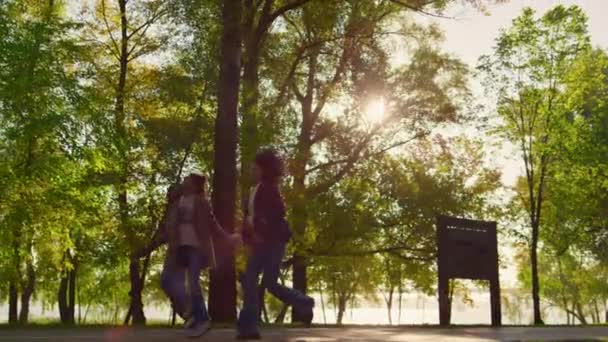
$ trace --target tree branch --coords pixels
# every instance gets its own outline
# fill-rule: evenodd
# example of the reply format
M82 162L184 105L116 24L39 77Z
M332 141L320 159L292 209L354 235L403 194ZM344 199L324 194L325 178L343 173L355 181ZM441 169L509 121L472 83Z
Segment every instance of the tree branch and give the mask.
M107 19L106 11L105 0L101 1L102 10L102 14L103 20L115 50L114 54L118 56L120 56L120 49L113 35Z
M395 148L405 145L414 140L421 138L430 134L430 131L422 131L408 139L397 142L390 145L372 153L366 154L365 157L373 157L378 156L387 152ZM306 174L308 174L337 165L346 163L353 157L349 155L349 157L321 164L306 170Z
M287 90L294 80L294 76L298 66L300 62L303 58L303 50L300 50L296 56L296 57L292 63L288 73L284 81L280 87L279 86L280 91L278 96L274 103L274 108L281 103L285 97L288 91ZM294 89L294 93L302 94L294 83L292 86ZM297 99L300 100L300 98Z
M162 8L162 9L155 13L142 24L131 32L127 37L127 39L130 39L140 31L143 29L142 36L144 35L148 28L149 27L168 12L168 8Z
M302 6L311 1L312 0L296 0L286 4L283 6L278 8L268 16L268 25L272 24L273 21L280 16L291 10L295 9Z
M450 17L439 14L428 12L422 9L424 7L436 1L430 1L420 7L416 7L406 3L401 0L388 0L391 2L395 4L406 8L414 11L421 14L433 17L445 19L455 19L455 17Z

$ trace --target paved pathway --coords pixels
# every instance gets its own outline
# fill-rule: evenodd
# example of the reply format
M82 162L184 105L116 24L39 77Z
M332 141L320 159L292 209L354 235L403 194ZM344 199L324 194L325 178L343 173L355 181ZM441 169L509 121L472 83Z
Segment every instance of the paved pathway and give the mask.
M372 342L389 341L433 342L448 341L460 342L495 341L608 341L608 327L571 328L567 327L561 328L552 327L544 328L521 328L517 327L496 329L490 328L456 328L446 329L427 327L414 328L410 327L389 328L385 327L372 328L368 327L363 328L352 327L344 328L283 329L279 328L263 329L264 341L309 342L353 341L368 341ZM30 341L60 341L75 342L86 341L121 342L125 341L142 342L175 341L189 341L176 329L148 328L141 329L119 328L79 328L73 329L53 328L47 329L41 328L27 329L0 329L0 342L13 341L17 342ZM233 329L215 329L204 337L193 341L235 341Z

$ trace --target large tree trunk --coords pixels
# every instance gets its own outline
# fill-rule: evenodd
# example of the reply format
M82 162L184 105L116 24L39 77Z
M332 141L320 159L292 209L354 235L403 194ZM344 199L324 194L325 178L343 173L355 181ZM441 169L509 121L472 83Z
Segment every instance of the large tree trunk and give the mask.
M127 7L127 0L118 0L120 11L121 32L120 39L119 79L116 90L115 107L115 127L117 135L118 151L120 158L120 179L117 185L117 198L121 228L124 232L130 247L134 248L135 242L135 238L133 233L129 224L129 219L128 196L127 191L129 168L128 153L129 155L128 134L125 124L125 102L127 73L128 75L129 53L128 45L129 39L128 30ZM134 324L145 324L146 320L143 310L143 304L141 296L142 291L140 281L139 261L131 259L129 269L130 283L131 287L129 292L130 298L130 303L126 321L127 324L131 316Z
M64 274L61 278L59 287L58 292L58 300L57 298L59 312L60 314L60 319L62 323L67 324L68 322L68 307L67 298L68 286L69 278L67 274Z
M539 325L543 324L541 315L540 300L540 287L538 273L538 260L537 253L539 229L537 221L532 224L532 233L531 256L532 287L533 304L534 316L534 324Z
M130 301L131 303L124 323L127 324L129 323L129 319L132 318L133 325L145 325L146 319L143 309L142 292L142 284L140 276L139 261L137 260L131 260L129 269L130 271L130 284L131 282Z
M259 146L258 121L258 103L259 93L258 86L259 78L258 74L259 52L255 51L249 51L254 48L249 48L248 51L251 56L248 55L244 65L243 78L243 95L241 141L240 147L241 151L241 204L242 208L246 208L250 189L253 183L251 175L250 167Z
M293 226L296 237L300 237L304 235L307 227L308 216L307 205L306 168L309 162L311 154L310 150L312 145L311 143L312 127L311 113L312 109L312 95L303 101L302 106L303 121L298 141L293 173L294 178L293 185L294 198L292 212L293 222ZM305 257L296 251L294 255L293 272L293 282L294 288L304 294L307 294L307 263ZM292 322L301 322L305 320L296 311L292 309Z
M596 310L592 308L591 312L590 312L592 324L598 324L599 322L599 316L597 315L597 311L594 311Z
M304 294L307 294L307 263L305 257L296 251L293 257L292 273L293 279L293 284L294 288ZM294 218L294 231L296 235L303 236L305 230L307 217L306 214L306 208L297 204L303 199L296 199L294 202L293 214ZM304 320L298 313L296 310L292 310L292 322L303 322ZM294 189L296 192L296 197L305 195L298 192Z
M401 324L402 314L402 306L403 290L401 285L399 285L398 292L398 323L396 324L400 325Z
M28 323L30 303L30 301L35 289L35 272L32 263L28 262L26 267L27 277L26 283L24 285L21 296L21 309L19 317L19 323L24 324Z
M75 292L76 270L71 270L64 273L60 281L60 284L58 292L58 304L60 315L60 319L63 324L75 324Z
M271 137L268 130L259 135L260 119L264 119L259 110L259 69L262 51L268 33L273 23L279 16L273 10L284 13L302 6L305 2L292 2L274 10L274 0L263 0L257 1L245 0L244 3L242 40L244 40L243 70L242 93L243 97L242 114L241 167L241 184L242 206L246 205L250 187L253 183L250 174L250 165L259 146L269 142Z
M9 315L8 313L9 319L8 317L9 324L14 324L18 322L18 290L16 285L14 281L10 281L9 284Z
M237 116L240 80L241 38L241 18L242 4L240 0L224 0L222 8L223 31L221 41L221 62L219 80L218 105L218 114L216 119L214 149L213 205L219 222L226 231L233 232L235 223L237 178L236 155L238 137ZM214 320L220 322L233 322L236 317L236 278L234 264L234 257L230 253L222 257L220 266L210 274L209 298L209 311Z
M582 325L586 325L588 324L584 311L580 302L577 302L575 308L576 306L576 311L578 315L578 318L580 322Z
M304 256L298 254L294 254L293 261L293 284L294 288L304 294L306 294L307 290L307 271L306 260ZM298 313L296 310L292 310L292 322L303 322L304 320Z
M68 322L71 324L75 324L75 302L76 296L75 298L76 286L76 277L77 271L75 265L74 268L68 274L69 286L68 290L67 316Z
M392 312L394 293L394 288L391 288L389 292L387 299L386 297L387 310L389 325L391 325L393 324L392 319Z
M347 300L345 296L339 295L338 300L338 312L336 322L338 325L342 325L343 321L344 313L345 313Z

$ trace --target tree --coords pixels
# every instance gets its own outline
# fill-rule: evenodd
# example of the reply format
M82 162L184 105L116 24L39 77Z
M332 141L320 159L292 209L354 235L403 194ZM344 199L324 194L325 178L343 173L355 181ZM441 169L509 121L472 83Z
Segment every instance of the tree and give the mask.
M605 51L598 49L582 52L574 62L566 77L566 91L570 115L566 132L560 140L559 148L565 153L555 176L559 186L552 200L566 215L566 220L577 227L580 238L575 241L576 246L586 251L592 252L595 258L604 263L608 260L605 253L607 244L606 226L608 228L608 216L605 210L608 201L607 192L606 173L608 157L608 118L606 104L608 84L608 56Z
M302 11L284 16L294 33L287 40L293 47L286 51L286 57L280 55L275 58L289 61L283 70L287 77L279 78L277 88L296 99L297 126L287 131L296 137L289 154L293 156L290 167L293 178L288 196L292 210L291 219L296 236L297 248L293 261L294 285L300 291L306 291L306 256L304 252L309 221L307 205L316 197L328 191L356 168L361 161L397 148L429 133L435 123L457 120L458 103L466 91L464 80L465 69L462 64L437 50L431 41L417 40L418 34L427 38L440 36L436 30L415 25L405 25L399 34L420 44L412 53L411 63L398 70L390 70L387 51L383 49L382 42L387 33L383 25L395 18L400 8L391 4L354 2L344 7L304 7ZM369 102L382 97L386 103L386 117L380 122L366 122L365 109ZM333 117L329 104L338 102L345 107L342 115ZM423 72L428 82L419 82ZM450 81L438 81L444 77Z
M242 116L240 152L241 150L241 189L243 206L245 205L252 182L249 175L251 162L260 145L271 141L262 128L267 119L259 109L260 93L260 68L263 62L262 58L267 45L267 39L275 22L280 21L281 17L299 9L311 2L311 0L265 0L259 1L243 0L242 29L243 48L242 103L241 110Z
M6 277L9 281L9 323L17 322L17 307L20 291L21 309L18 320L27 324L30 302L44 269L45 261L38 258L46 248L60 253L69 247L69 243L61 239L54 240L50 237L63 236L63 228L56 222L57 213L66 214L70 206L65 202L55 204L56 196L67 183L71 183L79 170L75 161L79 155L78 146L73 142L79 138L80 110L84 109L83 88L77 83L81 73L73 68L83 52L67 34L79 26L66 19L62 7L62 2L52 0L45 2L5 2L0 5L1 26L7 35L0 45L3 49L2 54L0 78L0 119L2 123L0 148L2 163L0 188L3 195L3 202L0 206L0 220L7 233L2 244L6 249ZM60 262L50 263L56 267Z
M566 116L566 100L562 91L565 74L576 56L589 48L589 39L586 26L586 17L580 8L576 6L569 7L557 6L537 19L533 10L529 8L525 9L520 16L513 21L512 27L504 31L498 39L493 55L482 57L480 69L488 75L487 89L497 94L497 111L503 123L497 131L518 146L522 155L525 171L526 192L518 192L517 200L521 201L521 205L527 212L529 225L531 229L530 250L532 281L532 292L535 324L542 324L540 301L540 283L538 275L538 246L545 192L550 182L553 164L557 161L555 142L559 140L560 130Z
M108 94L113 100L112 108L104 108L112 113L112 124L111 129L106 128L104 133L111 138L106 147L106 157L113 162L114 168L110 171L115 194L117 209L118 227L124 235L130 257L129 273L131 286L130 293L131 301L125 322L128 323L132 316L134 324L145 324L146 319L143 311L142 294L147 266L132 256L142 247L141 231L138 235L137 223L132 216L134 208L129 202L130 191L137 196L134 186L137 182L135 171L141 167L141 156L136 153L138 149L135 120L144 113L138 111L136 99L132 96L137 90L137 80L130 80L130 76L137 75L135 67L137 60L158 50L166 37L167 31L154 35L149 32L169 11L164 1L148 1L129 3L125 0L117 0L113 6L108 0L101 0L96 3L94 16L89 23L89 30L87 38L97 43L96 54L91 62L99 72L96 76L99 86L105 88ZM112 90L108 91L108 85Z
M229 232L234 232L236 210L237 180L236 154L238 133L237 122L237 116L240 80L241 38L241 2L237 0L224 0L222 7L222 22L223 28L220 46L220 55L221 61L218 86L218 110L215 129L215 144L213 191L213 205L220 224ZM234 259L230 255L221 268L212 272L209 293L209 299L210 314L217 320L223 322L230 322L236 319L236 280L234 264Z

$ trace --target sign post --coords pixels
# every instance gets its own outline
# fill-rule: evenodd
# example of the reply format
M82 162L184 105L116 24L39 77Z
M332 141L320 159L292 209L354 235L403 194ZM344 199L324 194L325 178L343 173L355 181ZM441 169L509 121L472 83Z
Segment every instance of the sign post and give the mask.
M501 309L496 226L496 222L478 221L445 216L437 216L438 273L438 288L440 325L450 325L451 305L449 295L449 280L456 278L479 280L488 280L490 284L491 310L491 321L493 326L501 326Z

